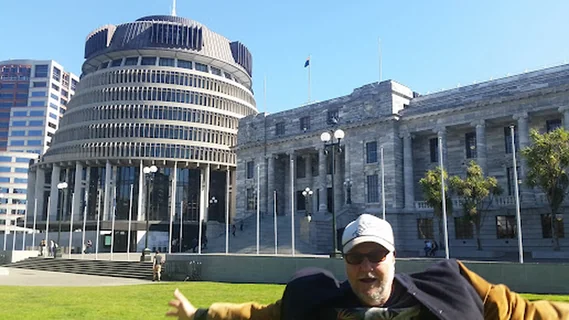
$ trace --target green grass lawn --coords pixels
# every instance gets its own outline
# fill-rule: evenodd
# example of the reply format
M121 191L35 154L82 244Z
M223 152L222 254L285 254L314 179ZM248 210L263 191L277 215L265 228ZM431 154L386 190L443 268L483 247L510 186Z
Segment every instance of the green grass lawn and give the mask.
M203 282L179 282L177 283L158 283L146 285L138 285L103 287L30 287L0 286L0 308L2 314L1 319L151 319L165 319L164 315L168 308L167 303L172 298L174 289L179 288L189 299L194 305L205 307L217 301L236 302L257 301L263 303L269 303L278 299L282 294L284 285L234 284ZM528 299L535 300L543 299L569 302L569 296L549 295L532 295L525 295Z

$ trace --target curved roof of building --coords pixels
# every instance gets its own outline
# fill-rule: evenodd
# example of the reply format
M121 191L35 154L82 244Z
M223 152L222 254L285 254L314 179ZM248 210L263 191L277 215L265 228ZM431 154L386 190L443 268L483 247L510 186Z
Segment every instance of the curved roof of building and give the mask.
M247 47L238 41L232 41L208 29L205 25L183 17L160 15L153 15L140 18L133 22L117 25L106 25L91 32L87 37L85 47L85 59L89 60L103 54L126 50L156 49L182 51L189 52L218 60L240 68L247 73L250 78L252 74L252 57Z

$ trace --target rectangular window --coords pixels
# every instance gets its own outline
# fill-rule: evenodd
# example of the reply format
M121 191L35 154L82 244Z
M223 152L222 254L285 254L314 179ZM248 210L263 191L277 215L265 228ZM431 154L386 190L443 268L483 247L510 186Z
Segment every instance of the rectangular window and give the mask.
M378 203L379 201L379 196L378 179L378 175L367 175L366 185L367 189L367 203Z
M8 183L10 182L10 178L6 177L0 177L0 183Z
M430 153L431 163L435 163L439 161L439 154L438 142L438 138L432 138L429 140L430 148Z
M23 143L26 141L22 140L11 140L10 142L10 146L22 146L26 145Z
M512 153L512 145L511 128L509 127L504 127L505 147L505 153L507 154ZM517 126L515 126L514 129L514 136L515 150L518 151L519 149L519 143Z
M434 239L434 235L433 220L432 218L419 218L418 220L417 218L417 223L418 239Z
M21 127L26 126L27 122L26 124L26 121L13 121L12 124L12 126L17 127Z
M41 120L30 120L29 122L29 126L44 126L44 122Z
M50 96L51 98L58 102L59 102L59 96L57 94L51 93Z
M514 177L514 172L513 167L507 167L507 179L508 195L511 196L515 195L514 192L515 192ZM519 172L520 168L521 167L517 166L518 176L518 187L520 182L519 179ZM518 188L518 193L520 193L520 188Z
M61 90L61 95L67 98L69 95L68 91L64 89Z
M48 121L48 125L50 128L57 129L57 125L53 123L49 122Z
M562 126L562 124L561 119L552 119L546 121L546 129L548 133L553 131Z
M14 117L23 117L27 116L27 111L14 111L13 114Z
M496 221L497 239L510 239L516 237L516 227L515 229L516 221L515 216L500 216L496 216Z
M156 57L142 57L141 60L141 65L152 65L150 66L156 65Z
M337 109L333 109L335 110L329 110L327 113L327 124L337 124L339 121L339 110Z
M43 136L43 131L41 130L29 130L28 132L28 136Z
M177 65L179 68L192 69L192 62L190 61L182 60L178 59L178 63Z
M542 214L541 217L542 235L544 239L552 238L552 227L551 214ZM563 214L557 214L555 217L555 231L558 238L564 238L564 225Z
M458 239L473 239L473 224L467 219L469 218L462 216L464 217L456 217L454 218L455 230L455 238Z
M299 191L296 191L296 210L306 210L306 204L307 200L305 196L302 194L303 190Z
M11 172L11 168L9 167L0 167L0 172L5 173Z
M196 61L195 65L195 69L199 71L206 72L208 72L208 66L204 64L198 63Z
M247 209L245 210L256 210L256 193L254 189L253 188L249 188L246 190L247 196Z
M169 66L174 67L175 65L175 60L172 58L160 58L159 61L159 65L162 66Z
M477 143L476 138L476 133L474 132L470 132L465 134L465 138L466 158L469 159L476 158L477 156L476 143Z
M246 173L247 179L251 179L254 178L254 168L255 166L254 161L248 161L246 165Z
M28 170L30 169L26 168L15 168L15 172L18 173L28 173ZM17 192L20 193L26 193L24 192Z
M275 135L280 136L285 134L285 123L283 122L278 122L280 123L276 123L275 128Z
M35 69L34 77L41 77L39 78L47 77L48 75L48 65L37 65L36 64Z
M61 70L57 69L59 68L54 67L53 70L52 78L57 81L59 82L61 77Z
M33 91L32 93L31 91L31 96L34 97L43 97L47 96L47 92L45 91Z
M30 161L30 159L24 158L16 158L16 162L19 163L29 163ZM46 183L48 183L47 181Z
M319 154L312 154L311 157L311 169L312 175L313 177L318 176L319 176Z
M300 117L300 130L305 132L306 131L310 129L310 116Z
M50 112L49 115L50 118L57 120L57 118L58 118L56 114Z
M117 67L121 66L122 62L122 58L117 59L113 60L112 59L111 66L112 67Z
M46 105L47 104L43 101L31 101L30 105L36 107L42 107Z
M40 140L28 140L28 141L27 145L30 146L40 146L42 145L42 141Z
M211 73L215 75L221 76L222 74L220 69L219 68L211 67Z
M41 110L34 110L30 111L30 116L45 116L45 111Z
M12 158L8 156L0 156L0 162L12 162Z
M74 79L71 79L71 90L75 91L78 84L78 81Z
M373 142L367 142L366 145L366 163L375 163L378 161L377 156L377 142L375 141L371 141Z
M54 90L59 92L60 91L60 87L57 85L53 83L52 82L51 88Z
M129 57L125 59L125 66L130 66L139 64L138 63L138 57Z
M49 105L50 107L51 108L57 110L58 110L59 106L52 102L51 101Z
M34 88L47 87L47 82L33 82L33 86Z
M14 130L11 132L11 136L15 136L13 137L20 136L25 136L26 134L26 132L22 130Z
M296 159L296 177L299 178L305 178L306 176L306 161L304 157L305 156L297 156Z
M27 182L27 178L14 178L14 183L19 183L26 184Z

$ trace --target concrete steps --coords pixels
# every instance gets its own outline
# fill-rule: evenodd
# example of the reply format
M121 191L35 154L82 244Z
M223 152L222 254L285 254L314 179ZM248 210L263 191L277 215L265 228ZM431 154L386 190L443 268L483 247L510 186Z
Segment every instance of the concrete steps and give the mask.
M6 265L6 267L13 268L27 269L43 271L68 273L127 278L147 280L152 280L152 262L124 261L96 260L87 260L56 258L58 259L49 258L35 257Z
M232 236L230 227L229 244L229 252L241 254L256 254L256 217L255 215L244 220L243 229L242 231L238 222L237 226L236 235ZM274 219L273 215L261 215L260 219L259 244L259 252L262 254L275 254L275 242ZM277 217L277 248L278 254L292 254L292 228L291 215ZM303 241L301 233L302 223L301 219L305 219L304 215L295 215L295 254L315 254L319 253L315 247ZM208 240L208 248L202 251L204 253L225 253L225 232L218 237Z

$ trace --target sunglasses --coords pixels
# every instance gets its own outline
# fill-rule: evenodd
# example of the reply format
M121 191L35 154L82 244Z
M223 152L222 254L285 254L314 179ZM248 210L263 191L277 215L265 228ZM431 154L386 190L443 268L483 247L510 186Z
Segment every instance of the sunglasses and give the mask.
M362 263L365 257L370 263L379 263L384 261L390 252L382 249L378 249L367 253L360 253L356 252L344 254L343 256L347 263L353 265L358 265Z

